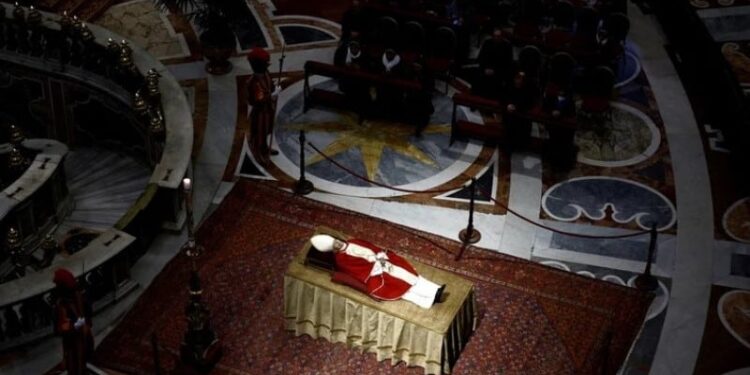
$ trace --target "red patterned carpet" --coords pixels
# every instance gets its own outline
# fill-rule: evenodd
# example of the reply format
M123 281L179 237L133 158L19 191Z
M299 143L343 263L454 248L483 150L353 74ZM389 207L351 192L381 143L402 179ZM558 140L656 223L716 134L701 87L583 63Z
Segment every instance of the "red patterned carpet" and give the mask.
M454 374L576 374L603 373L600 366L606 361L608 373L614 373L623 361L640 328L651 298L634 290L564 272L534 263L478 249L468 249L459 263L452 260L459 247L458 243L286 193L264 183L241 180L210 219L199 229L198 237L208 250L200 262L200 273L205 289L204 298L212 311L212 323L225 348L224 355L213 374L422 374L421 368L408 368L403 363L392 367L389 361L377 362L373 354L363 354L346 346L294 335L283 330L282 312L283 272L317 225L325 225L371 241L387 248L405 253L425 263L460 274L475 283L479 316L478 327L456 365ZM120 324L103 342L96 353L96 363L104 367L135 374L154 374L150 338L153 332L159 337L162 373L181 373L178 351L184 329L183 308L187 298L188 260L182 254L170 262Z

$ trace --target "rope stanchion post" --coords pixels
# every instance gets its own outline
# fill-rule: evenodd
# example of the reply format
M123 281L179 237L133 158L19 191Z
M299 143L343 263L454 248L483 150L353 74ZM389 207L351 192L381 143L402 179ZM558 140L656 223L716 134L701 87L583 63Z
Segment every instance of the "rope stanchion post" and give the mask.
M470 186L469 218L467 227L459 232L459 238L463 244L471 244L479 242L481 238L481 233L474 228L473 223L474 209L475 197L476 187L475 189L476 179L472 178ZM459 260L463 252L464 247L455 260Z
M157 333L152 333L150 338L152 349L153 358L154 366L154 374L156 375L160 375L161 373L160 360L159 356L158 341L156 334Z
M314 190L314 186L312 182L306 180L305 175L305 156L304 149L306 141L305 133L301 130L299 134L300 154L299 169L300 167L300 175L299 179L295 185L294 189L294 193L300 195L306 195L310 193Z
M653 223L650 232L650 241L649 245L645 271L635 279L634 283L637 289L649 292L652 292L658 288L658 281L651 273L651 265L656 247L657 237L657 232L656 223Z
M560 230L543 224L522 215L496 199L485 191L481 192L499 207L505 209L508 213L517 217L530 225L559 234L578 238L595 239L621 239L634 237L649 233L649 230L644 230L622 234L604 235L597 235ZM323 158L332 164L350 175L375 186L404 193L417 194L440 194L455 190L457 188L452 186L441 188L422 190L407 189L395 186L391 186L368 178L357 173L325 154L312 143L307 144ZM470 232L467 227L463 232L480 235L473 227L472 223L473 219L473 208L474 198L470 203L471 207L470 212ZM473 197L476 191L476 186L471 192ZM464 242L467 243L475 243L473 242Z

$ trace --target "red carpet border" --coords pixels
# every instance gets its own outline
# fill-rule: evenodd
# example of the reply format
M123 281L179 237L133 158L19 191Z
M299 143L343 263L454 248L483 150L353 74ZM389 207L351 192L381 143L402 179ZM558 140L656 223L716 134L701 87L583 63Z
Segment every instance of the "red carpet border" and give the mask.
M452 259L459 250L459 243L280 191L266 183L241 180L216 211L199 230L198 238L207 250L199 262L205 300L211 310L213 327L222 341L226 352L212 374L422 374L422 368L408 368L402 363L392 367L389 361L377 362L373 354L365 354L345 346L293 335L282 328L283 272L317 225L325 225L411 256L431 265L457 273L475 282L479 317L478 327L455 367L454 374L579 374L600 373L606 361L606 373L615 373L625 359L646 314L651 298L635 290L557 270L531 262L480 249L469 248L459 263ZM108 368L135 374L154 374L150 337L155 332L159 340L162 373L182 373L178 353L185 326L183 309L186 301L189 260L178 254L157 277L132 310L96 351L96 363Z

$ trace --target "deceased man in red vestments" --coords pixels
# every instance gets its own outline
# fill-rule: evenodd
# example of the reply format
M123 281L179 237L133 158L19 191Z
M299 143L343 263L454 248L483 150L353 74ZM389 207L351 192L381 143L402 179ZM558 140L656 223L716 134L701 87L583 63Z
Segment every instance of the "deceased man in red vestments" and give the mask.
M354 239L347 241L340 240L329 235L322 234L313 236L310 240L314 248L320 251L334 251L336 271L333 277L333 281L351 286L378 300L393 300L404 299L414 303L423 308L429 308L435 303L439 303L445 286L436 284L418 275L417 271L404 259L396 254L380 248L364 240Z

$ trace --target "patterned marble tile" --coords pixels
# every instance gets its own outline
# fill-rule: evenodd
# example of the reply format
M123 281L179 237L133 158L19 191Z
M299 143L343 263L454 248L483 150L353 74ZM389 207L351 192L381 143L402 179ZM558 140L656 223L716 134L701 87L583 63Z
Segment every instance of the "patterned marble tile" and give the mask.
M549 167L551 160L545 159L543 172L544 196L548 198L551 188L576 180L579 188L567 187L571 189L566 198L557 197L545 200L551 206L542 209L541 217L559 220L573 220L605 226L621 227L628 222L618 211L617 204L606 204L603 200L606 195L636 211L665 209L662 213L668 215L659 219L661 227L674 217L674 184L670 153L659 111L644 73L640 72L635 79L618 88L618 100L613 103L612 118L599 125L582 122L576 136L576 143L579 149L577 162L570 171L555 171ZM635 189L651 193L626 198L620 194L625 192L621 189L614 192L602 186L595 188L592 184L579 182L586 179L599 180L599 184L612 184L614 180L621 180ZM560 204L567 206L567 210L580 208L579 214L562 216L551 212L549 208ZM651 201L639 201L651 194L659 199ZM585 199L588 210L580 206L580 199ZM599 201L599 208L593 209L594 201ZM639 227L644 228L645 223L641 222ZM657 204L649 209L650 204Z
M658 149L661 143L661 135L655 123L648 115L633 107L623 103L613 102L612 120L600 125L581 122L581 128L576 133L575 143L579 148L578 161L585 164L606 167L619 167L637 164L651 157Z
M166 15L161 13L150 0L136 0L114 6L109 9L97 20L98 24L115 32L127 38L146 49L151 54L161 59L190 56L190 52L184 37L180 34L176 34Z
M750 255L746 254L732 254L731 262L731 266L730 275L737 276L750 278Z
M547 190L542 199L542 206L545 213L552 218L563 221L574 221L584 217L593 221L598 221L609 218L619 224L626 224L635 223L642 229L647 229L654 225L661 230L667 229L674 225L676 218L676 212L674 206L664 195L649 187L629 180L602 176L588 176L571 179L557 184Z
M719 9L724 8L741 7L750 5L750 1L746 0L690 0L690 4L697 9L702 9L717 8Z
M671 281L665 278L658 279L659 285L643 326L640 335L633 346L626 362L618 373L632 375L645 375L649 374L650 367L663 325L670 295ZM532 258L532 260L551 267L560 269L590 278L599 279L623 286L633 287L634 278L639 274L624 271L574 263L542 258Z
M737 374L747 373L750 368L750 358L747 354L750 349L750 291L737 289L714 285L711 289L711 295L707 320L700 352L694 374L722 374L734 370L738 370Z
M721 51L741 85L746 87L750 87L750 35L747 35L748 40L736 41L729 41L721 44ZM749 24L750 26L750 9L745 24L746 30Z
M319 29L304 25L281 25L279 29L284 39L284 42L289 45L309 43L324 41L335 40L337 37Z

